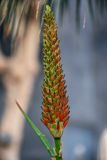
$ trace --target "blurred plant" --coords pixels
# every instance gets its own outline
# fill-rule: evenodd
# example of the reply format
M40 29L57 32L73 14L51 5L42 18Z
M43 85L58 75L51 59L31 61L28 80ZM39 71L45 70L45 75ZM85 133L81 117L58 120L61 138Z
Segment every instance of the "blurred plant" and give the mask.
M11 37L12 41L12 45L13 47L13 43L16 41L19 31L19 29L22 23L24 26L24 30L26 31L28 24L31 20L37 21L38 16L40 8L40 6L42 6L43 1L39 0L8 0L0 0L0 25L2 25L3 31L3 38L6 39L7 39L8 36Z
M0 28L1 40L0 38L1 46L1 48L4 53L4 49L3 49L6 44L7 41L9 48L9 54L10 56L13 52L15 46L17 46L17 39L21 26L23 25L25 34L26 32L27 28L30 25L28 25L32 20L36 22L40 21L41 25L39 26L42 26L42 23L41 18L44 11L45 4L50 4L51 6L55 6L52 8L58 8L61 21L65 10L68 5L66 4L70 1L68 0L58 0L60 1L54 0L0 0ZM60 4L58 3L54 3L56 2L60 2Z
M44 4L45 6L46 2L48 4L53 4L55 0L0 0L0 25L3 24L4 24L4 34L7 34L12 33L13 35L13 31L15 36L17 32L20 25L21 21L24 21L26 24L29 20L29 18L33 17L37 18L38 11L39 7L38 9L38 4L42 6ZM60 12L63 13L65 5L66 7L67 5L69 0L60 0Z
M52 148L50 144L46 138L42 133L35 125L32 121L22 109L19 104L20 103L16 102L19 108L32 128L39 137L47 149L51 156L53 160L62 160L62 152L61 139L63 132L64 129L68 123L69 117L70 109L68 105L68 98L66 95L66 89L63 72L62 67L60 60L61 60L60 53L59 45L59 41L57 37L57 28L55 20L54 15L50 6L46 5L44 12L43 21L44 19L43 29L42 34L43 32L43 47L44 59L43 57L44 64L43 62L44 68L44 80L42 88L43 89L43 93L42 114L42 121L45 126L49 129L51 135L53 136L55 144L55 150Z
M17 34L21 21L24 21L26 25L27 22L28 24L29 18L33 17L37 18L38 9L38 4L41 6L43 6L43 4L47 4L46 3L50 5L53 4L57 4L53 6L56 8L58 7L60 17L60 21L62 19L64 12L64 11L69 9L69 6L70 0L0 0L0 25L3 24L4 24L4 33L5 35L11 33L12 33L14 39L16 38ZM93 19L95 11L95 10L99 11L101 14L104 13L105 10L107 10L107 0L97 0L93 1L91 0L87 0L89 10L92 17ZM77 25L79 25L80 21L80 15L82 0L75 0L76 4L75 7L76 7L75 11L76 10L75 14Z
M87 0L89 12L93 20L95 17L94 17L97 10L97 13L101 13L99 14L103 15L104 11L107 11L107 0L94 0L96 1L91 0ZM76 21L78 25L80 22L80 13L82 4L82 0L76 0L76 10L75 14L76 16Z

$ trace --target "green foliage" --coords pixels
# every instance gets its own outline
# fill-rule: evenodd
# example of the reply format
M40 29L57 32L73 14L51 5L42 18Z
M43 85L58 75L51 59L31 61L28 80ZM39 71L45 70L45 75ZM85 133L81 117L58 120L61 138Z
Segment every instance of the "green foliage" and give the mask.
M40 138L41 142L42 142L49 153L51 157L55 157L55 152L51 145L48 141L43 133L38 129L34 123L30 118L22 109L19 103L17 101L16 103L17 105L20 110L28 123L36 135Z

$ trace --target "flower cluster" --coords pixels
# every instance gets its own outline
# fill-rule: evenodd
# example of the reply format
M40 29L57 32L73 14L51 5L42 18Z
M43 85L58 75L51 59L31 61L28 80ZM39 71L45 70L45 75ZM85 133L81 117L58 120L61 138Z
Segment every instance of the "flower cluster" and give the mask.
M44 15L44 19L43 38L43 51L44 57L43 55L44 74L44 79L42 88L43 90L43 94L42 113L42 121L44 124L49 130L53 137L57 138L61 137L64 129L68 123L69 118L69 114L70 110L68 104L68 98L66 95L66 89L63 71L62 69L60 52L59 45L59 41L57 37L57 28L55 20L54 15L50 7L51 6L46 5L46 7Z

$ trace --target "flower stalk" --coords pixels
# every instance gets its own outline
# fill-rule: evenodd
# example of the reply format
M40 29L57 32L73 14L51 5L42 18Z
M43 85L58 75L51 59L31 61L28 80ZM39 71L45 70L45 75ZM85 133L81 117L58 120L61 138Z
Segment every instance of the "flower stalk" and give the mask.
M47 150L51 157L51 160L63 160L62 154L62 150L61 139L64 129L67 125L69 120L69 116L70 110L68 103L68 98L66 94L66 88L63 71L61 63L61 57L60 53L59 42L57 34L57 27L53 12L52 11L51 7L47 4L44 11L43 21L44 19L43 29L42 34L43 32L43 59L44 73L44 77L42 89L43 94L42 111L42 117L41 119L43 123L48 129L54 140L55 146L55 150L52 146L48 141L44 134L41 132L31 119L23 110L18 102L16 102L17 105L20 110L28 123L34 132L39 138Z
M59 42L57 34L57 27L53 12L52 11L50 6L48 5L47 4L45 10L44 14L43 37L43 50L44 58L43 56L44 74L44 79L42 89L43 89L43 93L42 112L42 121L43 123L49 130L54 139L56 155L54 159L57 160L62 160L61 138L63 133L64 128L65 128L68 123L70 110L68 104L68 98L66 94L66 88L63 71L61 63L61 58L60 53Z
M55 138L54 140L55 144L56 158L56 160L63 160L62 155L62 151L61 138Z

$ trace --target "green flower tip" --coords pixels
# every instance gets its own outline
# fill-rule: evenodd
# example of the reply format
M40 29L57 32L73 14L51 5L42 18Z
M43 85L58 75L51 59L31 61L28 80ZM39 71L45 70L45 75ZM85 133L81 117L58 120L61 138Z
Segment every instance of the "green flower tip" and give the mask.
M46 5L46 8L45 12L46 14L50 14L51 10L52 11L50 6L48 5Z

